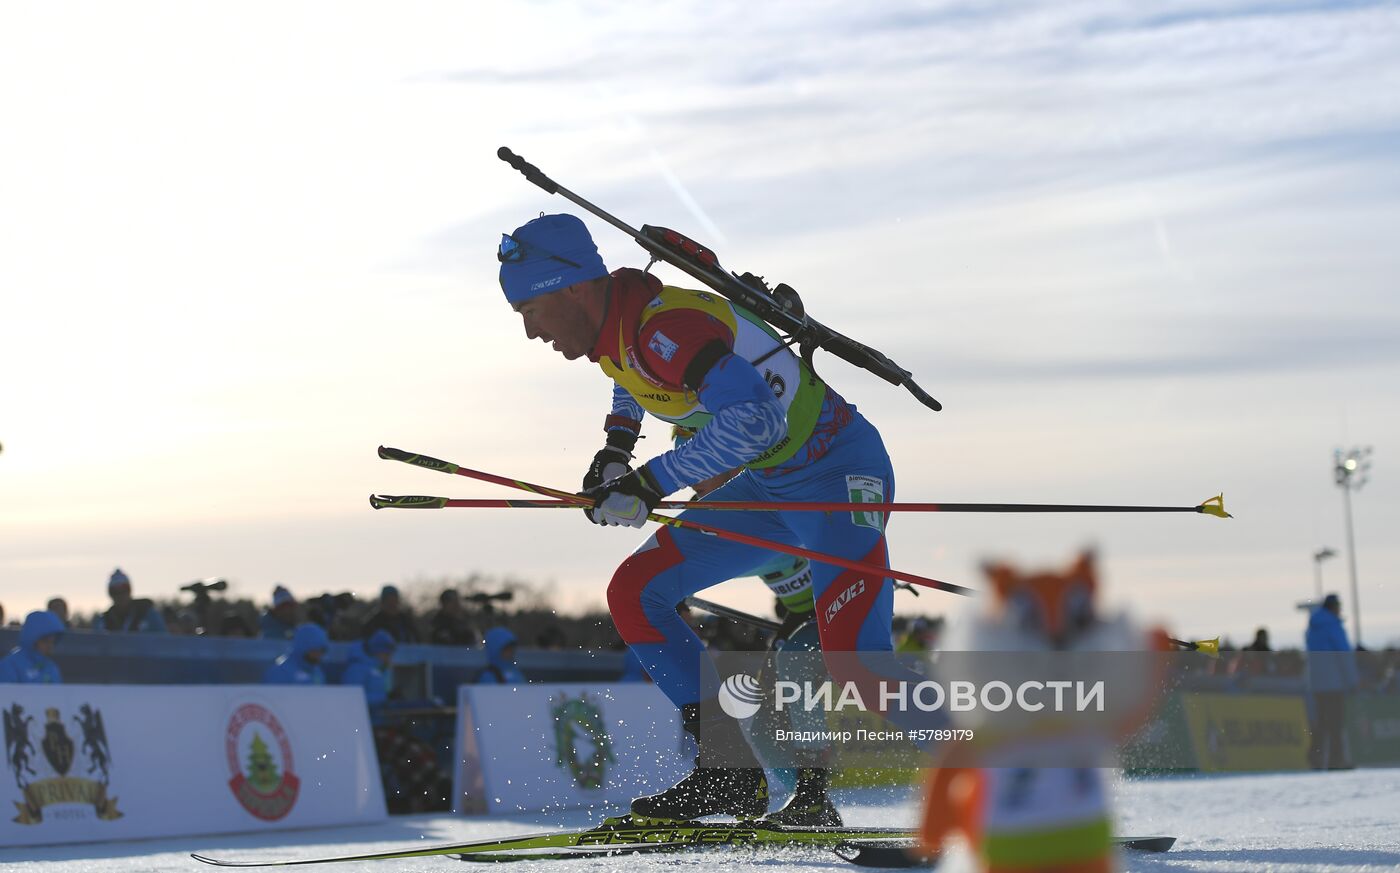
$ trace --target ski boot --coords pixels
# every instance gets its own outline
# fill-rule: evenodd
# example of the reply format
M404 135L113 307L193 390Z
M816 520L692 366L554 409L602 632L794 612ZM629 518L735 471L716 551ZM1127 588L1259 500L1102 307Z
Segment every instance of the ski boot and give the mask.
M803 766L798 769L796 786L792 795L781 808L765 817L764 822L790 827L839 827L843 825L842 818L828 794L830 779L830 770L819 766Z
M724 714L701 722L699 703L683 705L682 710L683 729L695 736L698 748L694 770L675 785L657 794L632 800L631 811L634 817L680 820L690 820L712 815L727 815L739 818L760 818L767 812L769 799L767 781L764 771L754 755L738 722ZM710 711L720 711L716 702Z

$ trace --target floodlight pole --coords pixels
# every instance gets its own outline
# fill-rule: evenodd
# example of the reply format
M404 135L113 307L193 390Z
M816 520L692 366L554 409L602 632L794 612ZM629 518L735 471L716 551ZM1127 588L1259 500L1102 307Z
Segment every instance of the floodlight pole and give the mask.
M1345 453L1339 449L1334 451L1334 473L1336 484L1343 490L1344 502L1344 515L1346 528L1348 565L1351 590L1351 601L1353 614L1354 644L1358 649L1362 644L1358 583L1351 497L1352 492L1365 484L1369 467L1370 447L1352 449Z
M1348 570L1349 570L1355 646L1360 648L1362 640L1360 617L1355 545L1352 516L1352 503L1351 499L1352 489L1349 485L1343 485L1344 495L1345 519L1347 542Z

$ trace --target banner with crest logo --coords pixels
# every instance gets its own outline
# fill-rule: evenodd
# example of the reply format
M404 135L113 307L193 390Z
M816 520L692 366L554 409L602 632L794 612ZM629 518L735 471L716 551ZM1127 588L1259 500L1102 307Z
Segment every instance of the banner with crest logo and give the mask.
M458 766L455 774L454 807L457 812L515 813L557 809L616 808L638 795L665 788L689 771L695 754L694 742L681 731L677 710L654 685L642 682L622 684L586 683L531 684L518 686L464 685L459 687L457 734Z
M363 694L358 688L231 686L109 686L0 684L0 720L3 724L4 771L0 772L0 846L16 846L357 823L384 819L385 809Z

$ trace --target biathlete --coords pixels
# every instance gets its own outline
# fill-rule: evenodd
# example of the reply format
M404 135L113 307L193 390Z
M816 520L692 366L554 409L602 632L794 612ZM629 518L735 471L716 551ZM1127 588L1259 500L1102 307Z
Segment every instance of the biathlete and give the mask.
M503 237L498 252L500 283L530 339L540 339L569 360L587 358L615 382L604 444L588 468L583 493L594 501L588 515L596 524L641 527L660 500L685 487L741 466L743 471L709 495L717 501L883 502L895 497L892 465L877 429L793 353L771 326L716 294L662 285L656 277L637 269L607 270L585 225L573 215L542 215ZM659 687L681 711L683 725L698 741L695 769L675 786L632 802L634 815L684 820L714 814L756 818L768 812L765 774L737 722L701 701L702 688L719 687L701 641L675 610L684 597L768 562L772 551L664 526L618 567L607 589L608 606L619 633ZM893 589L888 580L814 561L811 584L821 644L835 680L869 683L873 676L860 659L830 657L834 653L890 654ZM887 568L884 513L738 512L690 510L683 514L710 525ZM644 412L694 431L694 437L635 468L631 466Z

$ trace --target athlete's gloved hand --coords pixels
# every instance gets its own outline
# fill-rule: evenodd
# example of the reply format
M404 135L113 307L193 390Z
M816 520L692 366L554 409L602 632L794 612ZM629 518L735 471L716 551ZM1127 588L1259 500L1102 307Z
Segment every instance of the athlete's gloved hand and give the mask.
M630 473L632 469L629 463L633 456L625 448L609 444L596 454L582 481L582 488L585 492L600 485ZM584 511L591 521L602 524L596 516L593 508L588 508Z
M594 501L590 517L597 525L643 527L649 515L663 499L657 486L644 466L609 482L583 491L581 495Z

